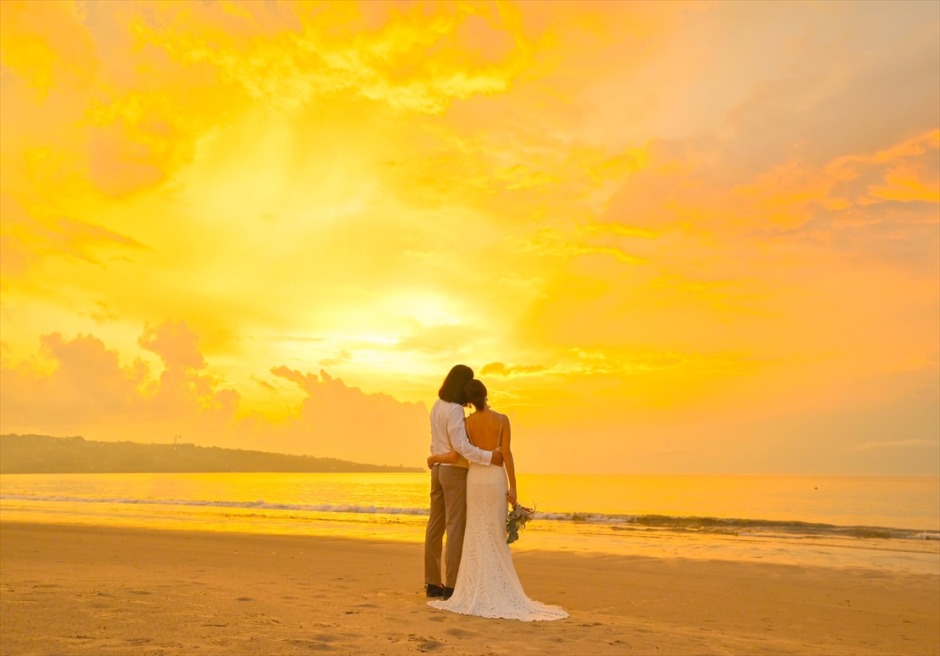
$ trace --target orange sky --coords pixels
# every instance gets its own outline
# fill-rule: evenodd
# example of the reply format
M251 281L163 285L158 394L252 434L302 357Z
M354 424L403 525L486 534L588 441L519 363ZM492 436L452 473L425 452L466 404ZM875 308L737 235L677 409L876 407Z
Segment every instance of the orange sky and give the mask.
M105 439L187 442L337 457L366 462L420 465L428 445L427 410L446 371L457 362L473 367L512 421L519 469L534 472L940 474L940 5L931 2L743 3L18 2L1 2L0 207L2 214L0 430Z

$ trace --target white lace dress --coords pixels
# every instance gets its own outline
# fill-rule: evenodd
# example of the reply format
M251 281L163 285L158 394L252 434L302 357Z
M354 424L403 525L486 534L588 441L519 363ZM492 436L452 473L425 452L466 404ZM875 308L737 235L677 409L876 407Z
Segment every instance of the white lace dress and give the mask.
M561 619L569 616L563 609L531 600L526 595L515 571L505 531L507 482L504 468L497 466L483 466L471 463L468 474L466 491L467 519L461 561L453 595L448 601L439 600L428 602L430 606L462 614L493 618L501 618L525 621L544 621Z

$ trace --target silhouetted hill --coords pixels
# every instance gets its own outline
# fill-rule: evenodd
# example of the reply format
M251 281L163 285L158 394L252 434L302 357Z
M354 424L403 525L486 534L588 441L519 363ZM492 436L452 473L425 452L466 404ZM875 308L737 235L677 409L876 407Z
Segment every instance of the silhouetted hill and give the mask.
M36 435L13 435L0 435L0 473L133 473L182 472L419 472L419 468L395 467L361 464L334 459L212 447L202 447L191 444L145 444L130 442L107 442L86 440L81 437L62 438Z

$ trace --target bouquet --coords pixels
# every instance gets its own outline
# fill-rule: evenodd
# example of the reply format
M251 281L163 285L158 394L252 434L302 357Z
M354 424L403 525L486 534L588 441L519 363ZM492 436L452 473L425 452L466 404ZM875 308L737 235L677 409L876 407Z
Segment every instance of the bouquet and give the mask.
M508 535L506 544L510 544L519 539L519 530L525 527L526 523L532 518L535 510L522 506L517 502L513 504L513 510L507 515L506 530Z

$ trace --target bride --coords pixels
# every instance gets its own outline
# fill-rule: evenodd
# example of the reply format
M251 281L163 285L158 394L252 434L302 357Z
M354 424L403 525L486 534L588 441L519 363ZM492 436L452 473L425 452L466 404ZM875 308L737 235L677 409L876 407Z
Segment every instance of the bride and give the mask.
M468 438L478 448L502 451L505 468L494 466L487 467L470 463L466 487L467 518L462 555L454 592L448 600L427 602L430 606L462 614L527 621L556 620L569 616L563 609L531 600L526 596L514 568L506 536L507 501L511 504L517 501L515 470L511 449L511 432L508 417L490 409L487 402L487 389L481 381L475 379L466 383L466 395L476 410L466 421ZM460 455L453 451L448 454L432 456L427 464L454 462Z

